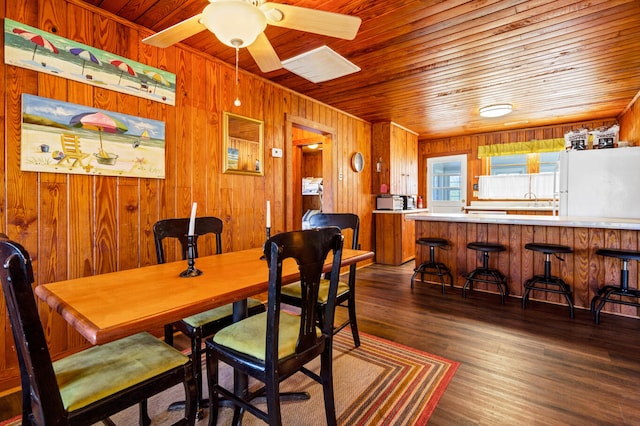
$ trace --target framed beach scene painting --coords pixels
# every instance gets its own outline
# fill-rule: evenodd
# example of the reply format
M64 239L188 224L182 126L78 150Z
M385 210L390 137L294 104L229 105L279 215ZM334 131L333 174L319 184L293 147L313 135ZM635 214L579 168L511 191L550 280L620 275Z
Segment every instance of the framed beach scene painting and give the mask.
M162 70L52 34L30 26L5 18L4 33L5 63L11 65L54 75L79 82L136 96L175 106L175 74Z
M21 148L21 170L25 171L148 178L165 178L165 126L163 122L55 100L23 93L22 99Z

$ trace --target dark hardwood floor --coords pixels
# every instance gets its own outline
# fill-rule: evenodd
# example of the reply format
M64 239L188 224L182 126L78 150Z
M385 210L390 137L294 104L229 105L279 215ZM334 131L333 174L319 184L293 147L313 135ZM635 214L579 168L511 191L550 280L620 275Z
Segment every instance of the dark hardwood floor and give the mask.
M526 311L521 309L521 298L507 298L505 305L500 305L499 295L468 291L466 299L461 297L461 288L448 288L443 296L440 285L417 282L413 291L410 287L413 261L399 267L372 265L358 270L357 296L358 324L362 331L462 363L429 421L432 425L640 425L640 320L603 314L600 325L595 325L589 311L577 309L575 320L570 320L567 306L528 302Z
M460 288L448 288L443 296L440 285L417 282L414 291L410 289L413 261L399 267L372 265L358 270L357 301L359 327L362 332L378 336L459 362L460 366L430 419L430 425L640 425L640 320L603 314L600 325L595 325L589 311L577 310L575 320L570 320L567 307L531 302L522 311L519 299L509 297L504 305L499 304L499 295L471 291L464 300ZM14 398L11 411L20 412L19 398ZM341 308L336 314L341 320L346 315Z

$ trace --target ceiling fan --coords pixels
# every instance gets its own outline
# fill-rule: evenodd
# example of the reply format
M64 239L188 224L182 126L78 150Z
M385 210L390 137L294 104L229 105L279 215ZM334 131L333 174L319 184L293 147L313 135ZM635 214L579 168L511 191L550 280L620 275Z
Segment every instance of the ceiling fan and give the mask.
M210 4L206 6L202 12L144 39L143 43L164 48L194 35L206 29L210 30L224 44L237 49L246 47L262 72L268 72L283 68L280 59L264 33L267 24L276 26L349 40L355 38L361 22L360 17L258 0L209 0Z

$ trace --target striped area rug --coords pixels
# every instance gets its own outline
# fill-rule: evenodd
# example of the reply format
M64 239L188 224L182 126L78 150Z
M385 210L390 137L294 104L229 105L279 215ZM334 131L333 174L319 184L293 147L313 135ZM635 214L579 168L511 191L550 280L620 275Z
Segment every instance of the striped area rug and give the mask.
M361 345L358 349L354 347L349 328L334 336L334 387L338 425L425 425L458 367L459 363L360 332ZM280 391L304 391L310 393L310 400L282 403L283 425L312 426L325 424L324 405L321 386L299 372L282 383ZM170 402L184 398L182 387L176 387L161 394L149 401L149 412L155 425L171 424L179 417L179 413L167 413L166 408ZM133 407L111 418L118 425L137 425L137 408ZM220 408L218 424L222 425L231 424L232 412L231 408ZM243 420L243 425L264 425L262 421L247 413ZM231 382L231 369L221 369L221 381ZM20 425L18 418L0 425ZM319 372L319 361L311 367ZM199 424L207 424L200 420Z
M351 393L350 389L344 390L342 381L351 382L356 375L362 375L367 383L359 391L353 393L354 397L339 413L338 423L344 425L425 425L460 363L401 345L373 336L360 333L361 343L360 348L354 348L350 332L343 332L336 335L333 348L340 353L334 360L334 383L336 387L336 405L344 403L347 395ZM344 376L335 375L342 367L345 371ZM341 357L345 358L343 367ZM358 368L358 373L352 373Z

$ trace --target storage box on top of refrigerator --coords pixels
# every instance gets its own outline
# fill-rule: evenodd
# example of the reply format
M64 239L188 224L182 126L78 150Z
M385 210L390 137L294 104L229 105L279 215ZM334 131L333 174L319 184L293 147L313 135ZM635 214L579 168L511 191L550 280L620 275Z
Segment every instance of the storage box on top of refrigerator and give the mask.
M640 147L621 148L590 150L574 150L560 152L559 177L559 214L565 216L619 218L627 218L640 219Z

